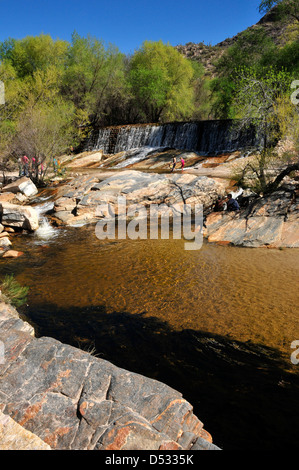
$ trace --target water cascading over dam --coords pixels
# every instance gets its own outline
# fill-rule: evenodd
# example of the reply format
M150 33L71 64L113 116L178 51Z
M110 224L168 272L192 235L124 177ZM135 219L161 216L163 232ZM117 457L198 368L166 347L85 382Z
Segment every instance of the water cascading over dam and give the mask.
M97 131L94 131L86 145L84 150L102 150L106 154L114 154L120 152L143 147L158 148L165 147L188 151L193 151L203 155L215 155L221 153L256 148L262 146L262 137L253 125L248 128L238 129L232 120L216 120L212 121L205 121L159 124L129 125L101 128Z

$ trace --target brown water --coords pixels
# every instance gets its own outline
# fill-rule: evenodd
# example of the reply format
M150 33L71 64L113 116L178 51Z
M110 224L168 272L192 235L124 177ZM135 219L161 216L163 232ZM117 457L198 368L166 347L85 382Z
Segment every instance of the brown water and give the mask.
M202 419L218 445L233 449L258 447L276 448L291 443L298 411L298 367L291 364L291 342L299 338L299 321L298 308L299 250L279 250L236 248L204 244L200 251L184 251L184 240L139 240L101 241L96 238L93 226L57 230L58 237L46 242L38 242L34 236L15 238L14 247L25 251L24 257L9 261L1 261L1 274L12 271L20 283L30 287L29 306L25 311L26 316L32 321L40 335L48 335L86 349L94 348L99 356L107 359L122 367L159 379L179 390L194 405L196 414Z

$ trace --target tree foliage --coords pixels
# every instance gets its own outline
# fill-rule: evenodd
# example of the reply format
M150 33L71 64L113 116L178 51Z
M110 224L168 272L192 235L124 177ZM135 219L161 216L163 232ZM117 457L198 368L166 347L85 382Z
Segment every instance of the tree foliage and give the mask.
M175 120L191 118L196 98L195 86L199 90L200 74L195 71L196 67L170 46L159 42L146 42L130 57L123 54L114 46L90 36L82 37L74 31L71 43L57 39L53 40L49 35L31 36L18 40L10 38L0 44L0 78L5 84L5 104L0 109L0 153L4 156L10 155L16 158L24 153L42 160L51 158L56 152L62 154L69 145L76 146L87 136L90 129L99 126L137 122Z
M112 44L107 45L101 40L90 36L84 37L74 32L70 43L59 39L53 40L50 35L30 36L20 39L9 38L0 44L0 79L5 83L5 105L0 106L0 154L2 158L17 157L25 153L42 161L50 161L54 154L62 154L71 144L74 148L81 143L95 127L123 124L217 118L238 118L244 110L253 118L252 86L245 88L245 70L251 69L251 78L256 77L255 86L266 81L261 79L267 69L296 80L299 72L299 43L297 30L287 31L285 44L279 48L261 25L257 26L241 34L221 56L216 65L216 76L209 76L201 63L187 59L171 46L162 42L145 41L131 56L125 56ZM268 9L274 6L281 8L287 5L295 8L299 0L282 0L281 2L263 1L260 9ZM262 109L257 107L256 114ZM207 51L212 52L212 45Z
M299 22L299 1L297 0L262 0L261 4L260 2L259 10L261 13L265 13L269 11L274 7L276 7L276 12L281 15L285 17L290 17L295 20Z
M194 70L190 62L185 59L179 52L169 45L164 45L162 41L156 42L145 41L141 48L134 55L130 63L129 80L133 101L134 107L138 108L141 120L154 122L189 118L192 114L194 107L194 90L192 85L192 81L194 74Z
M238 178L240 183L244 185L245 180L257 192L267 193L276 189L286 175L299 168L299 160L297 151L299 150L299 116L297 106L290 100L290 94L292 79L291 74L283 70L267 69L259 74L254 68L241 68L234 97L234 103L238 119L238 126L256 125L264 140L263 148L256 158L242 168ZM295 148L295 152L291 156L285 152L278 153L275 149L278 140L290 139Z

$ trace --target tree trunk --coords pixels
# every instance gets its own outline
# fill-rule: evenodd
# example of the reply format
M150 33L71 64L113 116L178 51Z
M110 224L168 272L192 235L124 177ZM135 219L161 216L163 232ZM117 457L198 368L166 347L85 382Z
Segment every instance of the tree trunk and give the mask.
M287 166L276 178L275 180L267 185L265 189L264 194L268 194L276 190L279 186L283 179L291 173L291 172L299 170L299 163L295 163L297 164L292 164Z

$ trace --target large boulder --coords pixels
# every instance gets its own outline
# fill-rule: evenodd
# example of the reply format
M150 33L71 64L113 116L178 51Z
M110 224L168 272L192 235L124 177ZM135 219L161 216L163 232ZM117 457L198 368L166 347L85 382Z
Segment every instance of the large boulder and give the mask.
M103 156L103 152L101 151L96 151L98 152L93 152L89 154L84 153L79 155L75 157L70 161L66 162L66 166L71 169L81 168L85 168L96 167L100 165Z
M48 337L35 338L27 324L20 319L13 308L0 303L0 318L1 340L4 347L4 356L0 362L0 412L10 417L27 431L36 435L52 449L61 450L220 450L212 442L211 435L204 429L203 424L193 413L192 405L183 398L181 393L160 382L120 368L107 361ZM0 449L1 447L1 428L0 430Z
M60 189L54 208L56 218L60 218L62 222L74 224L84 219L86 223L95 221L104 216L103 207L108 204L114 214L118 214L119 206L118 201L120 196L126 199L127 207L136 205L140 205L148 209L154 204L170 207L181 207L187 204L194 207L195 204L202 204L205 211L209 209L217 198L218 194L223 192L223 186L214 180L208 177L186 174L155 174L129 170L117 173L102 180L95 176L90 177L82 176L76 178ZM69 218L70 213L74 216Z
M8 192L16 194L17 193L21 193L27 197L35 196L38 192L38 190L34 183L32 182L30 178L26 177L22 177L9 184L2 188L3 193L4 192Z
M299 247L299 203L294 196L294 192L290 191L279 191L266 197L261 197L252 202L247 208L237 212L214 212L208 215L205 222L204 236L211 242L215 243L230 243L237 246L255 247L292 248Z
M39 226L38 213L33 207L29 206L24 206L13 204L6 202L0 202L0 214L1 222L3 226L7 226L20 228L31 231L35 231Z

